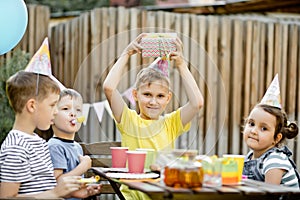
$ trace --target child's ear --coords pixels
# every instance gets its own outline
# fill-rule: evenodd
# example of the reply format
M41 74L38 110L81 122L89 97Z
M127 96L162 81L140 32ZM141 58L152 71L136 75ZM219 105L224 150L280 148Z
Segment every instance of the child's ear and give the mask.
M276 137L275 142L277 144L281 141L282 137L282 133L278 133Z
M139 101L137 99L137 91L134 87L134 89L132 89L132 95L133 97L135 102Z
M169 91L168 96L167 102L169 103L172 98L172 92L170 92Z
M36 100L34 99L29 99L26 103L26 105L25 105L28 112L33 113L36 109Z

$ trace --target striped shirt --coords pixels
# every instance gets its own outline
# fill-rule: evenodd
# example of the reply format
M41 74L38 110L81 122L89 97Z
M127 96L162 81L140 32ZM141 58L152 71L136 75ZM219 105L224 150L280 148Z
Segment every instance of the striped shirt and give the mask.
M0 156L0 182L16 182L20 183L19 194L30 194L39 193L48 190L53 189L56 185L56 181L54 175L54 171L48 147L46 141L41 138L37 135L30 135L26 133L16 130L11 130L4 141L1 147Z
M265 175L269 170L274 169L280 169L285 170L285 172L282 178L281 183L281 184L286 186L299 188L297 176L296 177L295 171L288 158L286 154L282 152L278 152L274 151L267 156L263 162L262 173L263 174Z

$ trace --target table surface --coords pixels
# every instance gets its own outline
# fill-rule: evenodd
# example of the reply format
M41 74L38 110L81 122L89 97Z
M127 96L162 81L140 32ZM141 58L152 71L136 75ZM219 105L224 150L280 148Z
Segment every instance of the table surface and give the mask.
M220 187L208 187L186 188L175 188L166 186L161 183L160 179L138 179L134 180L130 179L112 179L106 176L107 169L93 167L93 171L98 174L102 177L110 180L111 184L118 183L125 184L130 188L136 190L146 193L153 199L157 200L161 199L192 200L197 199L202 200L209 200L228 199L232 200L247 199L288 199L288 200L292 199L299 200L300 198L300 190L292 188L276 185L268 184L263 182L251 180L243 180L240 184L232 185L224 185Z

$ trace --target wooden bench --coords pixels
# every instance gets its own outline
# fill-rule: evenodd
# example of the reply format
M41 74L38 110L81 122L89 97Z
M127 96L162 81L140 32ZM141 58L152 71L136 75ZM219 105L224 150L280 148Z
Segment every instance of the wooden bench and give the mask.
M92 161L92 167L110 167L112 166L111 153L110 147L117 147L121 146L121 142L104 142L86 143L80 142L80 144L83 150L84 155L87 155L91 157ZM102 188L101 190L101 194L116 194L115 190L113 188L109 182L108 180L101 179ZM95 175L92 171L88 171L85 175L86 177L90 177ZM121 193L117 194L121 200L122 198L123 200L122 196L120 197ZM92 199L97 199L95 198L89 198Z

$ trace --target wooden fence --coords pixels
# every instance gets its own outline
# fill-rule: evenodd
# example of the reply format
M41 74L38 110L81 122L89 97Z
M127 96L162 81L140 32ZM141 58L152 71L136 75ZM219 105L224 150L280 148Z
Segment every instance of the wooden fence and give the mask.
M53 74L68 87L73 87L81 93L86 103L92 103L105 101L102 84L109 70L127 44L142 32L176 32L183 42L184 48L184 54L205 98L205 106L194 120L191 130L179 138L177 142L177 148L183 148L198 149L200 154L219 155L225 153L246 154L248 150L243 141L242 133L243 119L247 116L254 105L259 102L275 74L279 72L279 77L283 107L288 114L290 120L299 120L300 114L300 71L299 67L300 59L300 18L291 18L279 16L248 15L201 15L172 13L160 11L146 11L133 8L127 9L122 7L116 8L98 8L83 14L69 21L53 26L48 33L50 41ZM79 133L80 139L86 142L107 141L120 140L120 137L109 114L105 111L100 123L92 107L91 108L87 125L82 127ZM125 73L120 85L120 90L124 91L133 85L136 73L142 68L150 64L153 59L148 59L133 55L128 66L128 72ZM177 108L186 102L186 96L182 89L179 75L176 70L171 69L171 79L174 98L167 109L168 112ZM298 140L291 140L288 144L293 151L296 162L300 164L300 149ZM27 32L37 33L41 23L37 23L36 29ZM29 18L38 14L39 9L33 9L36 14L32 15L30 9ZM37 37L35 41L41 42L43 38ZM28 41L32 42L27 34ZM33 25L29 22L29 28ZM35 45L35 49L39 48Z

